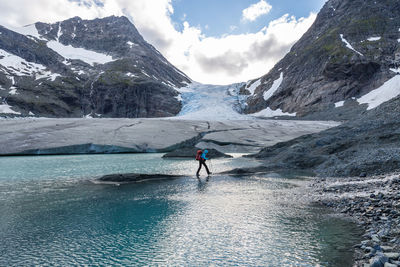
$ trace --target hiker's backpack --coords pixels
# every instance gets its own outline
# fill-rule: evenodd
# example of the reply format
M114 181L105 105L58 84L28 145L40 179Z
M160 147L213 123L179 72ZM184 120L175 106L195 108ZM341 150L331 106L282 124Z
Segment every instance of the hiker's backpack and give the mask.
M201 151L203 150L198 150L196 156L195 160L196 159L198 162L201 158L201 156L203 152Z

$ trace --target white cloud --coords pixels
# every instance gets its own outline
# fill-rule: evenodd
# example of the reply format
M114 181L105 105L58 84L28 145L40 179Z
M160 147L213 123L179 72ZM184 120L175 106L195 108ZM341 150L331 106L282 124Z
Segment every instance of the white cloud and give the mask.
M132 21L146 40L152 44L173 64L179 68L194 80L206 83L224 84L249 80L267 73L274 65L290 48L312 24L317 15L311 14L306 18L297 19L288 15L284 15L256 33L238 34L229 33L219 38L205 36L199 27L191 26L187 21L183 22L181 31L177 30L171 18L173 11L172 0L102 0L103 6L94 5L94 0L85 0L85 4L63 0L14 0L12 1L0 1L0 24L7 26L21 26L39 21L46 22L54 22L75 16L79 16L85 19L90 19L112 15L125 15Z
M238 29L238 27L234 25L232 25L229 27L230 31L231 32L236 31L234 30Z
M272 8L272 7L269 3L264 0L260 0L260 2L253 4L247 8L242 11L242 20L245 21L254 21L259 17L263 15L268 14Z

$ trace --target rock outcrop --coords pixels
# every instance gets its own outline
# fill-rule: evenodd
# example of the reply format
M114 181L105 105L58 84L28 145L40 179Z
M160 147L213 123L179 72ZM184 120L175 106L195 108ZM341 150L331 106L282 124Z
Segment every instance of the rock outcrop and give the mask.
M154 180L175 179L180 178L185 176L176 175L156 174L139 174L131 173L129 174L116 174L106 175L99 178L95 181L102 183L132 183Z
M133 25L126 17L110 17L86 21L77 17L53 24L38 23L17 29L10 29L0 26L0 113L17 116L62 117L122 117L126 118L175 116L181 110L179 94L175 89L186 85L191 82L188 77L172 65L152 46L146 42Z
M336 176L340 177L357 176L367 176L384 174L394 172L400 170L400 120L398 114L400 114L400 96L368 112L356 120L348 122L342 125L315 134L307 135L285 142L280 143L263 149L258 153L252 156L258 159L265 160L264 169L289 169L312 170L321 176Z

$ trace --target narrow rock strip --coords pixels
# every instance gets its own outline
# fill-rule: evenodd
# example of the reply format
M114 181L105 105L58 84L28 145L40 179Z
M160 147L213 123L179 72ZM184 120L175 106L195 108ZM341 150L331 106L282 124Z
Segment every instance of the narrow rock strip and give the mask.
M314 201L325 206L332 208L338 212L345 214L353 218L365 229L364 240L359 244L355 245L356 250L354 266L363 266L383 267L400 266L400 174L393 174L388 176L381 176L358 178L319 179L310 186L310 192Z

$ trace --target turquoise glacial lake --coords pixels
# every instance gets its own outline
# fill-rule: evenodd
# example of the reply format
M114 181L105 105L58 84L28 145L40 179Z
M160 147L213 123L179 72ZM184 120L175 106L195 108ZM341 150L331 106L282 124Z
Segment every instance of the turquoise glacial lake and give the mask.
M45 156L35 157L0 157L0 266L352 266L353 245L359 242L361 230L352 222L338 218L325 209L310 205L304 193L304 185L308 182L307 178L295 176L286 177L274 174L239 177L215 174L207 178L204 174L198 179L194 176L198 163L193 160L163 160L161 154L124 154L112 155ZM132 184L117 185L97 184L92 182L96 177L107 174L128 172L145 173L180 174L186 176L180 179L151 181ZM254 166L259 163L237 157L233 159L212 160L209 165L214 173L242 166Z

